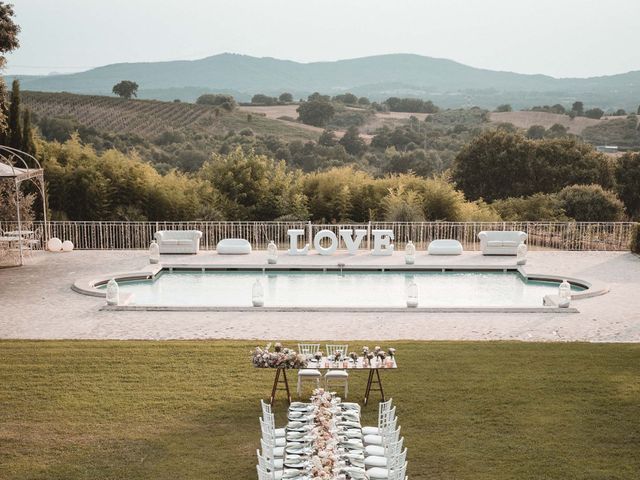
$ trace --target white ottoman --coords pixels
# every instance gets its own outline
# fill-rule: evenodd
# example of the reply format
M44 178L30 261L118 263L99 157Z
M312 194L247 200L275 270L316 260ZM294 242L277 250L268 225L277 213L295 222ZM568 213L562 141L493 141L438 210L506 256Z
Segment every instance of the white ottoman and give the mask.
M463 247L459 241L450 239L444 239L442 240L435 240L430 243L428 247L428 255L461 255L463 251Z
M219 241L216 247L217 253L223 255L241 255L250 254L252 250L251 245L248 241L244 239L239 239L231 238L229 239L224 239Z

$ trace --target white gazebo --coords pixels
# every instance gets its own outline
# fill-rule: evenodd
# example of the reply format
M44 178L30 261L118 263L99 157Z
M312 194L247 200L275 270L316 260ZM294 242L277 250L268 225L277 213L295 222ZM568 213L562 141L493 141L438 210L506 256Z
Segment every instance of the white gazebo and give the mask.
M33 156L20 150L11 147L0 145L0 181L7 181L14 182L15 188L15 193L17 228L15 237L18 244L20 266L24 263L23 252L24 243L23 226L20 210L20 202L19 189L22 182L31 181L37 188L42 198L42 202L44 226L42 237L43 246L45 245L48 238L48 230L46 200L46 194L44 178L44 171L37 159Z

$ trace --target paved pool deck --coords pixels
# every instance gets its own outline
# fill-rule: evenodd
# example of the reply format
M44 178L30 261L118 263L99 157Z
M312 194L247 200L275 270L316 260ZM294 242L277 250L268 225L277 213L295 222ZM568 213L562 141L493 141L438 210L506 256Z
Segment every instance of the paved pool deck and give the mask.
M416 312L411 310L396 312L304 312L246 311L242 312L108 311L101 310L105 300L80 294L71 290L71 285L80 278L102 277L111 273L138 271L149 267L147 251L76 251L69 253L35 252L24 267L0 269L0 339L207 339L214 338L276 340L298 339L305 340L391 340L402 339L431 340L505 340L540 341L640 342L640 257L627 252L583 252L531 251L524 271L577 278L609 287L610 292L602 296L574 301L579 313L504 313ZM350 257L345 251L332 256L309 255L294 258L281 253L278 265L373 265L388 266L405 264L401 251L389 257L375 257L366 252ZM196 256L162 255L163 264L225 264L266 265L266 252L255 252L248 256L219 256L212 252L202 252ZM463 266L515 265L515 257L484 257L477 252L469 252L457 257L434 257L418 251L416 265L450 265Z

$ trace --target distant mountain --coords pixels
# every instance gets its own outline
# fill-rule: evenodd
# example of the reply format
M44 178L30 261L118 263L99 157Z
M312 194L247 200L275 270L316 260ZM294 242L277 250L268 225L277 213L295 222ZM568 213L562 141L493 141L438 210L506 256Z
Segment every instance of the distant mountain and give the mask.
M454 61L409 54L392 54L329 62L300 63L272 58L261 58L227 53L192 61L180 61L113 64L74 74L36 77L24 77L21 81L23 90L60 91L88 94L111 94L112 85L124 79L136 81L140 86L139 97L144 98L192 101L203 93L217 92L234 94L240 101L247 101L255 92L276 95L284 91L292 92L295 98L303 97L315 91L332 95L348 91L377 100L382 100L390 96L410 96L432 99L436 104L446 107L468 106L475 105L491 108L501 103L510 103L516 108L555 103L569 104L576 100L606 109L622 108L635 110L640 102L640 71L602 77L559 79L544 75L531 75L474 68Z

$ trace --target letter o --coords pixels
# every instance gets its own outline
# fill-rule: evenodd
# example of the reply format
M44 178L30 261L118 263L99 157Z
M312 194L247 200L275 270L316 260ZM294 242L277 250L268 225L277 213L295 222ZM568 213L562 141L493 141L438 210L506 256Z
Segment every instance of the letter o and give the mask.
M338 242L337 236L330 230L321 230L315 235L314 240L314 248L322 255L331 255L337 250ZM328 238L331 242L329 247L322 247L321 242L324 238Z

